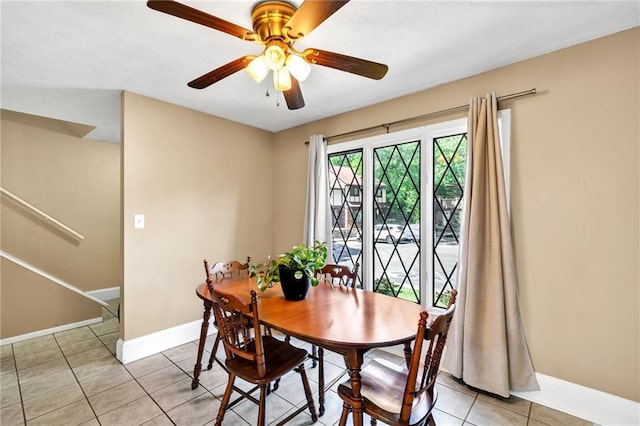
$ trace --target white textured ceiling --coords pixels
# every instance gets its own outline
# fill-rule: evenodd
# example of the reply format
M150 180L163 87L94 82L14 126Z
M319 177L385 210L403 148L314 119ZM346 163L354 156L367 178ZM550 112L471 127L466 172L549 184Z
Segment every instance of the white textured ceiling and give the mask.
M313 66L310 77L300 85L307 105L302 110L290 111L282 98L278 107L276 92L266 97L269 78L259 85L241 71L203 90L189 89L187 82L240 56L260 53L260 46L212 29L149 9L144 1L6 1L0 2L2 47L1 77L2 85L1 108L96 126L89 138L117 142L120 137L119 91L126 90L270 131L278 131L435 86L640 25L640 1L563 2L409 1L352 0L296 45L297 50L314 47L387 64L390 72L378 81L319 66ZM189 1L185 4L251 29L250 14L255 1Z

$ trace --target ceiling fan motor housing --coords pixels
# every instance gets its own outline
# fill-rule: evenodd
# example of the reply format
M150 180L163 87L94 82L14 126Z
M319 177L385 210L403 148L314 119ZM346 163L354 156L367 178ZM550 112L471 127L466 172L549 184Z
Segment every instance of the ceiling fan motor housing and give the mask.
M251 17L254 31L263 42L267 42L276 39L288 43L289 37L283 29L291 17L297 11L296 7L289 3L282 1L269 1L257 4L254 8Z

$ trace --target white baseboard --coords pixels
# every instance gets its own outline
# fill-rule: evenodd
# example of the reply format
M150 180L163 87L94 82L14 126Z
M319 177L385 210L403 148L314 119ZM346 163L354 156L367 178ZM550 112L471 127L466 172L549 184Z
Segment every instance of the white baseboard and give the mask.
M103 301L106 301L119 298L120 296L120 287L110 287L112 288L107 288L89 291L85 293Z
M137 338L126 340L118 339L116 346L116 356L118 360L124 364L132 362L140 359L192 341L199 339L200 335L202 320L195 321L143 336ZM216 334L216 327L209 325L208 335Z
M37 331L18 336L11 337L3 339L0 339L0 346L8 344L11 344L26 340L35 338L50 334L58 333L64 331L76 328L90 325L98 323L103 321L103 317L94 318L77 322L54 327L52 328Z
M512 392L516 396L590 421L600 425L623 426L635 426L640 424L640 403L600 391L539 373L535 373L540 387L540 391L524 392Z

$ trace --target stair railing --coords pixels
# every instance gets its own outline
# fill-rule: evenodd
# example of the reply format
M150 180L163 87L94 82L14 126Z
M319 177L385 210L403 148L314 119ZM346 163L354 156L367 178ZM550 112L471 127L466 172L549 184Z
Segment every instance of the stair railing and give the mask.
M27 202L21 198L16 195L5 189L0 187L0 193L19 205L25 208L39 218L45 222L49 222L59 229L68 234L79 240L83 240L86 238L84 236L70 228L41 210Z

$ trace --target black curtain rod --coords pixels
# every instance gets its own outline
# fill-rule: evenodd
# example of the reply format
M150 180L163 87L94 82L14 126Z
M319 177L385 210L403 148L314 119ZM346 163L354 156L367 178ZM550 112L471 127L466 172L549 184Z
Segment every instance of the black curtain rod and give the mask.
M360 133L371 131L376 129L383 128L388 132L390 127L409 122L429 118L433 116L460 111L469 108L469 104L467 104L428 113L399 120L359 129L335 135L325 137L326 142L333 139L338 139L353 135ZM498 101L502 101L529 95L536 94L536 88L503 96L497 98ZM305 144L309 144L309 141L305 141Z

